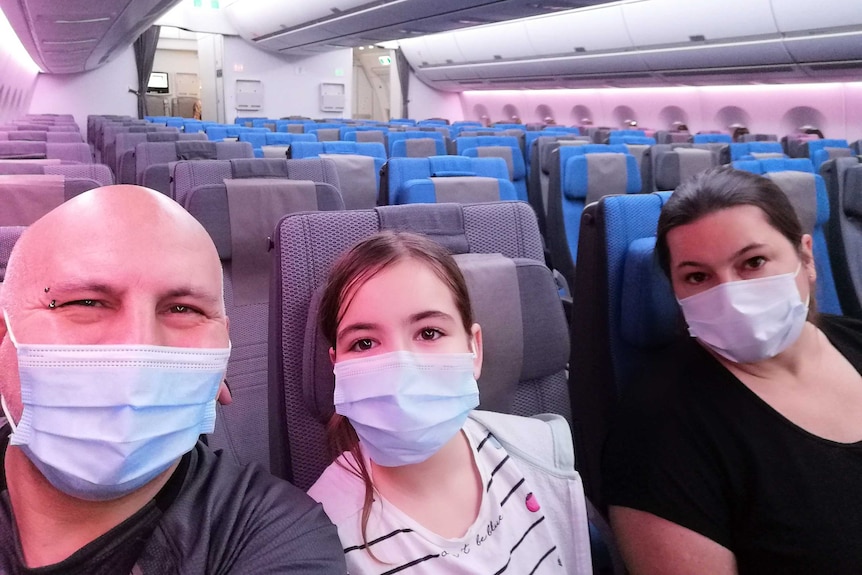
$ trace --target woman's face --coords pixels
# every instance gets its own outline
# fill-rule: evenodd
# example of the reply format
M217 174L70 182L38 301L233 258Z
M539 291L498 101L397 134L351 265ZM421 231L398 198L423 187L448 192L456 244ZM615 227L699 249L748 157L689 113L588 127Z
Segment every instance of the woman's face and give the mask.
M801 250L803 259L787 238L770 225L764 212L756 206L744 205L719 210L668 232L667 241L670 257L671 282L678 300L695 295L726 282L744 280L795 272L802 261L796 280L801 299L805 301L816 276L811 248L811 236L803 235Z
M420 353L467 353L475 351L474 376L478 379L482 360L481 332L477 323L473 325L470 333L466 332L453 295L449 288L428 266L416 260L406 259L383 269L371 277L346 297L342 305L347 305L337 328L335 346L329 352L333 363L396 351L408 351Z

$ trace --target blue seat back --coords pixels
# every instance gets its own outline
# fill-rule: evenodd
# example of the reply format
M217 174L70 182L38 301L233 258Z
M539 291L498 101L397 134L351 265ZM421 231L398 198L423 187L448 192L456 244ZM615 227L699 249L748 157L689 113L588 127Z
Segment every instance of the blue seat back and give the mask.
M392 132L390 131L388 135L389 157L408 157L408 147L405 141L413 139L431 139L434 141L435 155L446 155L447 151L443 134L436 132L415 131L399 132Z
M729 144L733 142L732 137L728 134L695 134L692 139L692 142L696 144L717 143L724 143Z
M471 158L464 156L448 156L444 155L425 158L391 158L384 167L385 183L381 185L381 195L377 204L384 205L391 204L396 196L397 191L409 181L437 177L454 177L477 176L508 179L508 172L505 162L502 158Z
M559 161L553 162L548 192L547 221L547 242L550 250L553 266L561 272L568 282L572 285L578 249L578 239L582 213L585 206L609 194L632 194L640 191L642 184L636 159L626 151L626 147L596 144L579 146L562 146L552 152L552 158L555 154Z
M404 204L431 203L471 203L493 201L511 201L519 199L515 188L510 180L501 178L489 178L474 176L458 177L428 178L409 180L397 189L392 203L395 205Z

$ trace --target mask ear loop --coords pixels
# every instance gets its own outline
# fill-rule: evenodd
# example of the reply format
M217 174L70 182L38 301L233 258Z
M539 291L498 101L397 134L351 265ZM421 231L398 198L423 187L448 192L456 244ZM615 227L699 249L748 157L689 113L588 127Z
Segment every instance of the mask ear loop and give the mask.
M9 412L7 404L4 396L0 393L0 407L2 407L2 411L11 428L13 433L17 430L17 425L14 421ZM4 308L2 312L8 335L16 350L18 347L18 343L13 333L7 311Z

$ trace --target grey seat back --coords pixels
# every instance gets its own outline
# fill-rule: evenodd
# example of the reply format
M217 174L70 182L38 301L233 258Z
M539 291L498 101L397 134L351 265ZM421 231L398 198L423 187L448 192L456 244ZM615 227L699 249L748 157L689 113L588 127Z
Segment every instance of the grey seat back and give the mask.
M224 456L240 464L256 462L269 467L269 449L267 419L267 359L269 288L268 244L277 220L290 211L311 209L330 210L343 209L343 203L337 190L332 185L301 180L245 179L198 186L187 195L186 208L210 233L223 264L225 305L230 324L232 350L226 376L232 392L233 404L219 408L215 430L209 440L211 447L224 450Z
M717 162L715 155L709 150L682 147L672 149L668 149L662 146L660 150L654 152L654 170L655 189L661 191L674 190L683 182L688 180L696 174L715 166Z
M220 184L226 179L251 178L285 178L299 180L306 180L329 184L340 191L339 180L333 161L327 159L315 158L291 160L266 158L249 159L182 161L175 164L172 182L174 199L181 205L185 205L188 194L196 187L207 184Z
M5 278L5 274L8 262L13 248L18 239L26 228L25 226L0 226L0 290L2 290L2 285Z
M488 266L488 278L468 279L478 321L489 326L483 334L488 352L485 357L489 381L480 381L482 407L524 415L555 411L569 417L570 407L565 380L566 351L559 346L568 343L565 317L549 271L544 266L542 245L533 211L521 201L470 205L440 204L385 206L369 210L291 215L281 220L276 237L275 256L279 272L272 285L271 301L282 303L271 307L270 368L270 407L271 472L307 489L329 462L325 449L324 428L332 409L333 376L327 345L318 330L317 301L333 261L358 241L384 229L405 229L429 235L457 254L500 254L500 264L473 263L479 267Z
M139 144L135 147L136 163L136 183L156 190L170 196L172 195L171 183L173 164L181 160L222 160L242 158L254 158L254 153L251 144L246 142L175 141L177 142L147 142Z
M28 226L67 200L88 190L99 187L99 183L91 179L79 178L68 178L58 175L30 174L0 175L0 226Z

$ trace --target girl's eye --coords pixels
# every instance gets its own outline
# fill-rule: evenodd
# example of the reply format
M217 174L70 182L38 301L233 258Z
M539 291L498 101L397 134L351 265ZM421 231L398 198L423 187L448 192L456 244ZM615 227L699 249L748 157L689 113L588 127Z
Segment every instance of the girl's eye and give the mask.
M350 351L365 351L369 350L373 348L374 344L372 340L367 338L358 340L351 346Z
M425 328L419 332L419 337L423 340L428 341L432 341L437 339L441 337L442 333L438 329L434 328Z
M695 272L688 274L684 278L684 282L695 285L699 284L703 282L707 279L707 275L703 272Z
M766 259L762 256L757 256L747 259L744 264L747 269L757 269L761 267L766 263Z

